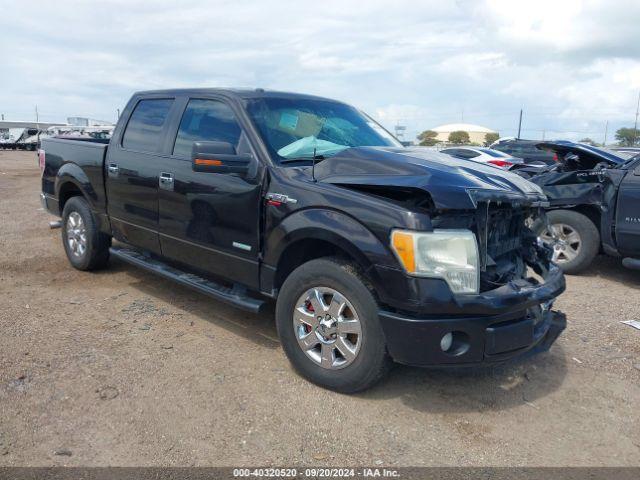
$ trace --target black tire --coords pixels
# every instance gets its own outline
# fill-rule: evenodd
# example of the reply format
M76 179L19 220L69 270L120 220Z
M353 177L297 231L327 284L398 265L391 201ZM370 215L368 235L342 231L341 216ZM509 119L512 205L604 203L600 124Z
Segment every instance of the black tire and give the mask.
M88 205L87 201L82 197L78 196L74 196L67 201L64 207L62 217L62 242L69 261L74 268L85 271L99 269L104 267L108 264L109 256L109 249L111 245L111 237L103 233L98 230L96 220ZM85 229L86 247L82 253L74 253L69 243L69 236L71 235L68 230L69 218L75 213L81 217Z
M547 212L548 224L553 225L564 224L576 231L580 238L581 242L579 247L577 256L570 260L556 262L566 274L577 274L588 268L598 253L600 248L600 235L598 229L588 217L578 212L567 210L553 210ZM534 232L539 236L546 231L546 226L542 221L537 221L533 228Z
M278 333L285 353L298 373L305 378L322 387L343 393L353 393L369 388L382 379L389 369L392 363L387 353L385 339L378 317L378 305L367 282L362 276L355 265L332 257L328 257L310 261L300 266L289 275L280 290L276 306L276 321ZM298 299L308 291L316 287L327 287L338 292L349 301L357 313L361 328L361 343L355 359L340 369L330 369L324 368L309 358L298 343L293 317Z

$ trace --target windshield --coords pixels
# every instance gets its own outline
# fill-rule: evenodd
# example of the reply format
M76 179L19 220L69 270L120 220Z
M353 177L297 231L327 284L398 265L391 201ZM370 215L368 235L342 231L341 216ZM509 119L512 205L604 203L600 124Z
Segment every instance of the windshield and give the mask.
M335 101L303 98L261 98L248 101L247 110L257 127L272 156L282 162L313 159L314 153L318 159L335 155L341 151L351 147L372 146L386 146L401 147L394 137L373 120L353 107Z

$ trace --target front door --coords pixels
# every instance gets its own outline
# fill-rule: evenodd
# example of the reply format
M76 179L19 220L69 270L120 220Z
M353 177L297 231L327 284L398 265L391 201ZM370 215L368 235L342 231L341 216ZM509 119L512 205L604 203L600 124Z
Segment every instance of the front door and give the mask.
M186 104L176 135L169 162L160 174L159 207L159 229L161 248L164 256L205 272L224 277L253 288L258 288L259 231L261 211L261 182L263 170L255 157L248 174L193 172L191 161L192 144L197 141L220 141L232 144L238 153L254 154L231 106L221 100L190 98ZM162 177L169 179L163 184Z
M640 162L635 167L629 170L622 181L619 188L617 204L616 225L616 237L618 250L624 256L629 256L640 257Z
M151 98L138 101L133 107L133 111L123 133L114 138L109 146L105 167L106 188L108 203L107 208L115 238L133 245L155 253L161 253L158 235L158 187L159 163L168 124L169 115L175 99L161 98Z

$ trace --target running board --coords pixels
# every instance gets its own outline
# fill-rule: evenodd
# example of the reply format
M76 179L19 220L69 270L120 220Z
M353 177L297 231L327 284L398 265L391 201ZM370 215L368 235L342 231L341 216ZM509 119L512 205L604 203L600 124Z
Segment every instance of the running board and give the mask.
M200 292L215 299L257 314L266 302L248 296L244 287L236 285L232 288L226 287L222 285L193 274L185 272L170 266L160 261L144 255L137 251L131 249L119 247L112 247L110 250L110 255L130 264L137 266Z

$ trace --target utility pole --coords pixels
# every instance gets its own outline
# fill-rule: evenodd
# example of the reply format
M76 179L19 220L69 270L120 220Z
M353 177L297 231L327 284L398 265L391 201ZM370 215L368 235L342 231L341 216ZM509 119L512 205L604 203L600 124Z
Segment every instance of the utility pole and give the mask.
M518 132L517 137L519 140L521 133L522 117L523 113L522 109L520 109L519 121L518 128Z
M637 133L638 118L640 110L640 93L639 91L637 106L635 118L634 131L633 144L631 145L636 145Z
M40 142L40 135L39 118L38 107L36 103L35 108L36 121L37 131L37 144L41 143Z
M4 121L4 114L5 113L1 114L1 120Z
M120 114L120 110L121 109L117 108L117 120L119 120Z
M606 147L607 136L608 130L608 119L605 124L604 137L603 143L603 147Z

